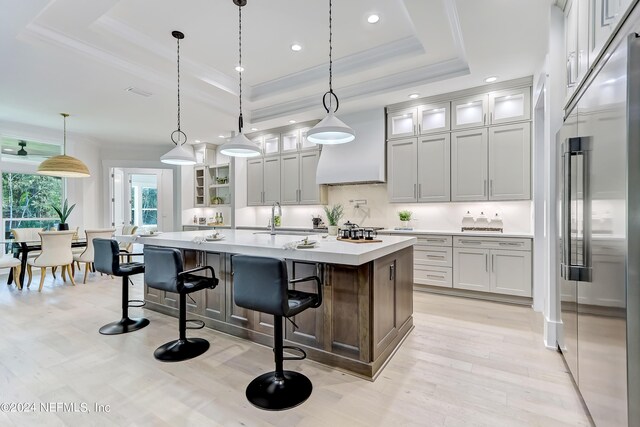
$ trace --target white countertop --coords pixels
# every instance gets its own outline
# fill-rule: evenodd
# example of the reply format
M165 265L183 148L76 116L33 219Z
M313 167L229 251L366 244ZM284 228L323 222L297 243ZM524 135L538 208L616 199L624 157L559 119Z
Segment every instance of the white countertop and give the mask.
M509 232L505 233L495 232L463 231L431 230L422 229L404 230L386 229L378 231L379 234L390 234L390 233L402 235L402 234L413 235L448 235L461 236L478 237L517 238L533 238L533 233L517 233Z
M161 233L152 237L128 236L115 236L118 241L197 250L217 252L276 257L304 261L349 265L361 265L402 249L412 246L416 243L416 238L408 236L379 236L381 243L354 243L337 241L335 237L322 238L323 234L310 235L308 240L317 240L318 246L312 249L284 249L286 244L302 240L305 236L293 235L284 235L256 234L252 231L244 230L225 230L221 232L226 238L220 241L198 243L193 239L202 238L212 233L209 229L204 231L194 231Z

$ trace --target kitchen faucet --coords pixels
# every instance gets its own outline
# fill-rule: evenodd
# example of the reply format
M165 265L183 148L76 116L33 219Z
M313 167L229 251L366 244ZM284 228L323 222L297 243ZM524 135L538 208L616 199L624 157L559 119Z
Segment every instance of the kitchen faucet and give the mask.
M282 215L281 206L279 202L274 202L272 206L271 218L270 225L270 233L271 235L275 235L275 209L277 205L278 210L278 214L281 218Z

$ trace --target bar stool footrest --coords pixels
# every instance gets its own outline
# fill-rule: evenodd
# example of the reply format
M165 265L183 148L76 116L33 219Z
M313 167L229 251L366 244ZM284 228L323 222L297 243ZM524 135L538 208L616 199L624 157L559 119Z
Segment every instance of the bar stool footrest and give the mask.
M128 300L128 307L135 308L140 308L145 306L146 304L147 303L143 300L131 299L132 300Z
M196 324L191 326L186 326L186 329L201 329L205 327L205 325L204 321L195 319L189 319L185 320L185 323L189 323Z
M294 346L283 346L283 350L291 350L296 351L301 353L301 355L295 356L285 356L284 355L283 360L302 360L306 359L307 356L305 351L301 348Z

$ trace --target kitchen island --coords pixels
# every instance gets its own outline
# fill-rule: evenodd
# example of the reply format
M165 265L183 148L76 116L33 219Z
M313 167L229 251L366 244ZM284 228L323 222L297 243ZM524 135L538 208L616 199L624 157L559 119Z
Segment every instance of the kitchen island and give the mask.
M315 235L308 236L309 240L317 240L318 246L312 249L285 249L286 246L302 239L299 235L271 235L266 233L242 230L224 230L225 239L218 241L202 241L212 231L197 231L166 233L151 237L118 237L122 241L131 240L145 245L178 248L184 253L185 269L206 265L213 267L220 282L216 289L193 293L194 303L188 300L187 307L190 319L202 320L207 327L270 346L272 345L273 317L236 306L233 299L233 255L240 254L283 258L287 261L290 279L318 275L323 283L323 302L321 307L308 310L292 318L293 322L285 322L285 345L295 345L304 349L310 359L368 379L374 379L413 327L413 246L416 238L401 236L382 236L379 243L351 243ZM178 295L146 287L144 293L147 308L177 317L178 311ZM315 283L295 284L296 289L315 293Z

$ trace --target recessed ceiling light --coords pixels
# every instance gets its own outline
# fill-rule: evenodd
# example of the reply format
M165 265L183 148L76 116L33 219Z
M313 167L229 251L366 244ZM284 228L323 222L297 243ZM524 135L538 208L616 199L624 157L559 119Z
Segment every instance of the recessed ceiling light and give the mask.
M374 14L370 15L369 16L367 19L367 22L371 24L375 24L375 23L379 22L380 18L378 15Z
M415 99L419 97L420 95L417 93L413 93L408 96L411 99Z
M292 124L297 122L295 121L297 120L289 120L289 123L293 123Z
M12 152L16 151L14 149L6 148L4 149L3 150L3 151L8 152Z
M492 76L485 78L485 82L487 83L491 83L497 81L498 78L495 76Z
M238 66L236 66L235 69L237 72L242 72L244 71L244 67Z
M223 138L225 138L225 135L221 135L223 134L217 136L222 139Z
M290 47L292 51L297 52L302 50L302 46L299 44L295 43L290 46Z
M251 131L256 131L259 129L254 127L253 127L252 126Z

